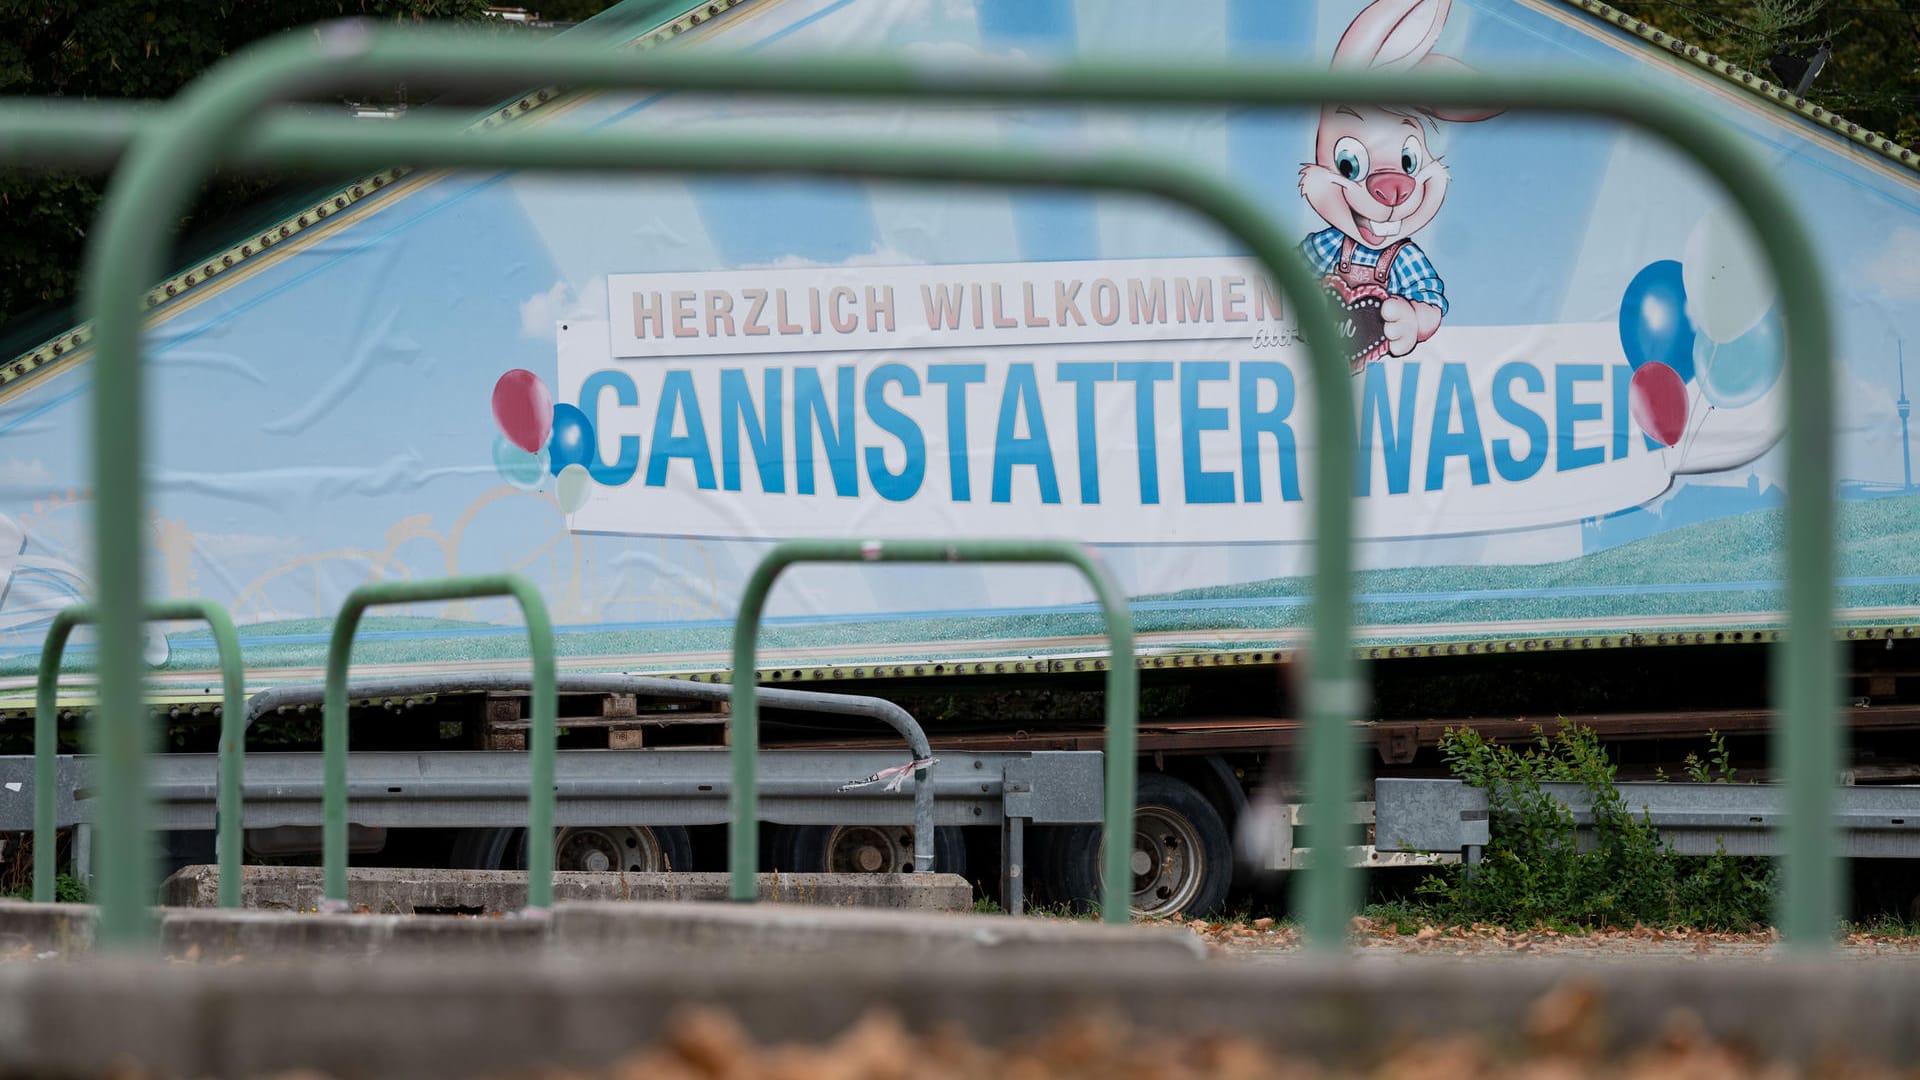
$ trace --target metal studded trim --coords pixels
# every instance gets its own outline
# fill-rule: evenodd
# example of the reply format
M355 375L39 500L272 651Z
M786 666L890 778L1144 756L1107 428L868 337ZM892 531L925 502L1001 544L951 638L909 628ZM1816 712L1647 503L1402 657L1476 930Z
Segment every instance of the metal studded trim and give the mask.
M1599 0L1559 0L1560 4L1578 9L1649 43L1767 101L1809 119L1894 163L1920 174L1920 152L1861 127L1754 73L1746 71L1715 55L1654 28L1648 24Z

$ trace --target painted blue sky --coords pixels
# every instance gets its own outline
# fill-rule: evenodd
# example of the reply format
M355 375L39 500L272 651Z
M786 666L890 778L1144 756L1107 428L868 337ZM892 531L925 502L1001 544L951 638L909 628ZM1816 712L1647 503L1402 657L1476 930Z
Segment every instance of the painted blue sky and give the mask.
M714 179L621 180L506 175L413 178L326 228L310 246L165 317L153 333L156 507L195 539L169 580L241 606L243 620L316 614L369 574L513 567L535 575L559 600L562 617L593 622L725 613L757 545L559 535L561 517L542 497L484 501L496 487L488 395L499 373L518 366L555 377L554 319L599 315L606 274L861 262L877 265L1191 256L1236 253L1234 244L1181 212L1115 196L914 190L895 186ZM1690 168L1645 139L1600 123L1507 115L1443 132L1453 187L1436 222L1417 236L1447 284L1451 325L1527 325L1612 319L1626 281L1645 263L1676 257L1689 230L1718 200ZM1899 328L1920 323L1920 207L1920 187L1821 135L1717 91L1596 31L1513 0L1458 0L1437 47L1480 68L1583 68L1664 83L1739 124L1768 170L1794 192L1848 290L1837 291L1848 480L1899 479L1894 401ZM714 34L716 47L789 51L899 49L917 55L1150 56L1161 60L1323 62L1361 3L1201 0L1185 3L1042 0L766 0ZM1135 147L1230 172L1300 235L1322 227L1297 194L1299 166L1313 154L1314 115L1288 112L937 109L911 115L867 106L659 96L589 101L552 122L640 130L699 122L705 130L999 139ZM0 408L0 490L8 515L37 522L28 542L72 554L82 534L78 515L32 510L51 493L83 486L84 376L64 375ZM820 571L802 575L786 604L852 610L945 607L956 591L990 605L1075 591L1050 572L921 574ZM1297 571L1301 552L1276 544L1178 553L1117 549L1111 557L1135 591L1263 579ZM1372 552L1375 563L1496 560L1516 551L1478 541ZM1730 475L1687 482L1761 491L1779 482L1773 456ZM1572 555L1593 542L1574 526L1532 540ZM1656 513L1634 535L1663 529Z

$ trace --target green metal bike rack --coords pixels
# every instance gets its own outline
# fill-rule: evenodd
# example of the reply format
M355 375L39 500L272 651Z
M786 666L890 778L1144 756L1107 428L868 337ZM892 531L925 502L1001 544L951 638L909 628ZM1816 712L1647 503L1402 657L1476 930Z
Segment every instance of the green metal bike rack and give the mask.
M755 872L758 852L757 782L758 706L756 653L758 633L767 599L779 575L792 565L810 563L993 563L1062 564L1077 570L1094 592L1101 609L1111 650L1105 689L1104 781L1105 845L1102 861L1101 918L1108 923L1126 923L1131 914L1131 837L1136 777L1138 670L1132 661L1134 637L1130 612L1124 595L1093 549L1069 541L975 540L971 541L793 540L779 543L756 566L745 585L734 626L731 672L731 767L729 862L732 900L752 903L757 897Z
M221 668L222 704L218 757L218 787L216 803L216 858L220 872L219 905L235 909L241 904L241 885L245 709L244 670L238 637L228 612L209 600L189 599L146 604L144 617L151 621L204 621L210 626ZM37 672L34 747L34 834L33 901L41 903L52 902L55 896L57 703L60 668L68 639L77 627L99 622L94 605L80 604L63 609L54 616L42 649Z
M1354 454L1347 370L1312 274L1256 202L1204 172L1146 155L870 140L708 139L652 134L523 131L478 138L454 124L412 119L392 125L260 117L275 105L337 86L426 78L456 86L566 85L583 89L697 90L849 97L1100 105L1275 107L1344 103L1517 108L1615 118L1636 124L1692 159L1722 186L1755 232L1780 287L1787 341L1789 630L1777 670L1775 752L1791 788L1783 927L1796 945L1818 947L1833 935L1839 897L1828 786L1839 756L1837 646L1832 634L1833 412L1829 316L1811 245L1790 204L1733 133L1688 106L1635 85L1555 73L1527 76L1363 74L1232 64L1149 66L1132 63L927 64L887 59L785 60L767 57L631 55L568 42L480 41L418 31L378 31L354 24L283 36L238 53L184 91L159 123L139 129L90 241L86 284L94 306L99 392L94 395L95 531L101 542L102 708L107 724L131 726L140 706L138 524L144 513L141 327L143 289L164 272L164 223L175 219L208 169L229 160L288 167L373 168L395 159L421 166L750 173L1091 188L1157 195L1185 204L1248 245L1296 307L1314 368L1310 384L1322 437L1314 475L1315 492L1348 491ZM1358 698L1350 636L1351 505L1347 498L1318 498L1307 700L1310 847L1338 851L1353 828L1339 808L1359 776L1350 726ZM1315 861L1306 881L1306 932L1317 947L1339 947L1355 897L1353 871L1333 858ZM131 937L139 868L103 858L104 938ZM137 743L114 739L105 765L107 780L137 787L145 774ZM130 837L145 827L129 806L108 825Z
M336 617L328 648L323 718L323 910L345 910L347 899L348 827L347 808L348 686L351 646L364 610L373 606L490 597L511 597L519 604L527 628L532 659L531 722L528 744L530 774L528 842L527 914L543 915L552 907L554 776L557 741L556 666L552 627L544 601L533 583L516 573L362 585L349 594Z

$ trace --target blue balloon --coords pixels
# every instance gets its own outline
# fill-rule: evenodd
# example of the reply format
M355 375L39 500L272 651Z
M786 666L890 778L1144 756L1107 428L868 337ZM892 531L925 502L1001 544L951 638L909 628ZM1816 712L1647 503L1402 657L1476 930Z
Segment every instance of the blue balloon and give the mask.
M548 447L548 469L556 478L568 465L579 464L590 469L597 453L596 439L591 423L583 412L574 405L562 403L554 407L552 429Z
M1783 369L1783 330L1778 308L1768 311L1753 328L1732 341L1716 344L1704 334L1699 337L1694 350L1702 393L1708 402L1718 408L1734 409L1757 401L1776 383Z
M1695 329L1686 313L1686 297L1681 264L1671 259L1650 264L1636 274L1623 295L1619 315L1619 334L1625 355L1634 371L1651 362L1664 363L1675 371L1685 383L1694 378Z
M547 471L547 451L544 447L538 454L529 453L513 443L503 435L496 435L493 447L493 462L501 478L514 487L526 491L537 490Z

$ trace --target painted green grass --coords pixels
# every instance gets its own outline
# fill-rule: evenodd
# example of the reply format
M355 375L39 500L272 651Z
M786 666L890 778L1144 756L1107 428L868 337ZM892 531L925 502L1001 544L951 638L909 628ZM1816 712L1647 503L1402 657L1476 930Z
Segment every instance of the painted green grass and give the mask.
M1576 559L1539 565L1455 566L1362 571L1355 578L1355 592L1378 599L1356 605L1356 624L1377 628L1422 624L1452 624L1458 632L1420 634L1421 643L1486 636L1477 626L1491 622L1553 620L1575 631L1582 620L1697 615L1703 627L1715 615L1778 610L1783 598L1775 587L1709 592L1667 590L1622 594L1604 591L1619 583L1677 585L1775 581L1781 574L1782 510L1765 510L1686 527ZM940 619L880 619L805 627L769 626L760 635L762 650L795 650L781 665L797 667L846 662L847 653L858 648L864 663L902 663L1005 655L996 642L1099 635L1104 627L1097 612L1065 611L1039 614L966 616ZM1243 601L1235 606L1160 610L1157 605L1135 609L1136 628L1177 646L1181 632L1272 631L1272 636L1237 643L1242 649L1288 645L1306 622L1309 578L1293 576L1142 598L1152 603ZM1843 577L1920 576L1920 495L1844 504L1836 536ZM362 622L362 635L472 629L477 633L394 640L361 640L353 650L354 665L519 659L526 657L525 637L482 622L372 615ZM720 625L662 629L561 631L555 644L572 667L591 668L596 658L724 652L731 646L730 630ZM331 620L301 619L242 628L249 669L323 665L325 642L273 640L325 635ZM1912 585L1853 585L1837 589L1836 606L1853 608L1912 607L1920 594ZM210 639L203 629L173 634L167 670L202 670L216 666ZM1398 599L1412 594L1585 589L1596 595L1496 596L1422 600ZM32 674L33 657L0 659L0 675ZM1368 636L1369 643L1410 643L1389 631ZM85 671L90 659L74 655L70 670Z

